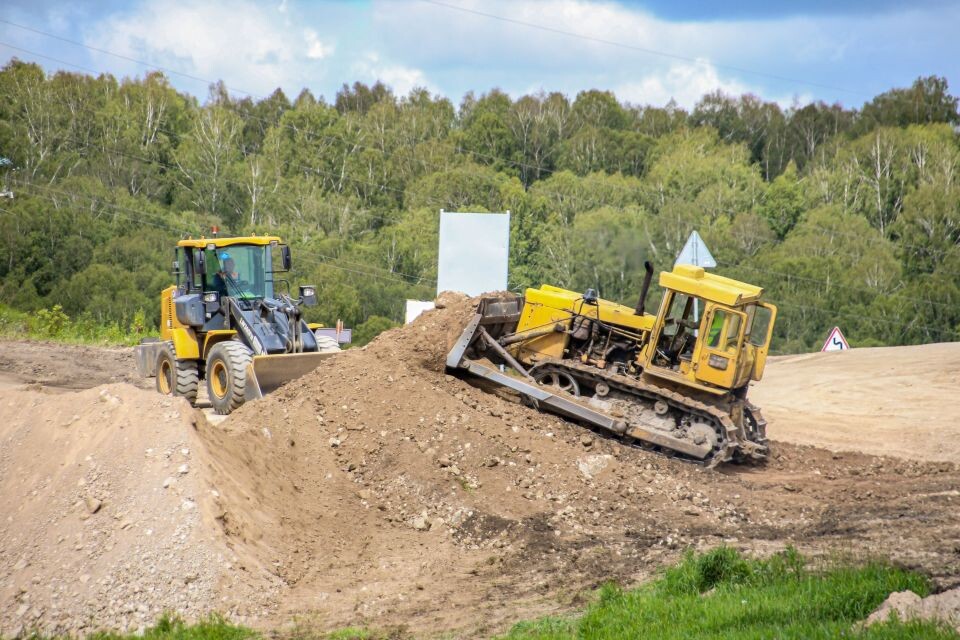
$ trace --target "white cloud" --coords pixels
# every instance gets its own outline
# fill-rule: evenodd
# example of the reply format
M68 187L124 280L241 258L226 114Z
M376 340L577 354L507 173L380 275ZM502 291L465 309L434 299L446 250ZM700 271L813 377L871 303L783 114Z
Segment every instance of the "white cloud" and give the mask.
M88 44L152 64L209 80L223 80L227 86L239 92L266 95L279 86L295 95L308 77L309 65L329 57L334 51L333 44L322 41L314 30L297 30L286 6L269 7L247 0L145 0L131 12L111 16L87 29L84 37ZM117 58L102 54L93 54L99 63L118 69ZM130 63L122 66L122 73L136 75L145 72L142 66ZM203 95L205 89L199 81L190 88L193 93ZM179 78L173 78L180 86L185 83Z
M321 41L315 31L311 30L306 30L305 36L307 47L307 57L313 60L319 60L327 57L333 54L334 50L333 45L327 44Z
M358 79L367 81L371 83L379 80L391 88L397 96L406 96L413 88L422 87L436 92L435 88L430 84L422 70L393 63L385 63L380 60L379 54L370 51L353 65L353 71L358 75Z
M692 108L703 95L718 90L726 94L737 96L752 91L738 80L721 78L716 69L708 60L701 59L691 63L675 63L665 70L651 73L636 81L625 82L613 90L620 100L640 105L663 106L672 99L680 106L688 109Z
M849 20L842 17L787 17L769 20L668 21L627 3L584 0L456 0L457 7L508 18L504 21L429 4L375 0L373 20L383 44L380 50L402 56L406 63L431 70L436 60L443 60L444 72L464 81L456 84L479 90L498 86L514 96L532 85L572 93L588 87L615 90L620 98L655 103L675 98L680 104L691 105L706 91L718 89L734 94L749 92L787 104L791 103L780 97L808 91L824 81L819 74L842 63L850 53L851 32ZM453 84L442 71L430 71L445 84Z

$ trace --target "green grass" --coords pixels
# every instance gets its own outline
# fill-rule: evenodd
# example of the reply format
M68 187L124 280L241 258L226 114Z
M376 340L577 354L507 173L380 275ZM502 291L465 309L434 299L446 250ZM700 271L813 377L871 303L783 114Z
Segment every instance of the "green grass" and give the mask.
M930 592L926 578L879 561L854 565L835 561L822 566L811 566L792 549L765 559L748 558L733 549L722 547L704 554L688 554L681 562L663 572L659 579L637 590L625 591L610 584L601 589L595 602L579 617L550 617L515 625L501 640L539 640L651 638L661 640L698 638L804 640L847 638L866 640L893 640L960 639L955 630L935 623L890 621L867 628L857 626L892 592L909 589L923 596ZM413 637L405 629L385 630L346 628L330 632L319 631L315 625L299 624L288 630L262 634L213 616L192 625L166 616L142 635L145 640L405 640ZM140 635L97 632L85 640L136 640ZM50 640L47 636L31 635L29 640Z
M58 304L48 309L42 309L33 314L15 310L0 303L0 337L15 339L29 339L51 341L74 344L129 346L138 344L141 338L152 334L145 329L145 321L142 313L135 314L129 325L113 324L102 324L91 318L70 319Z
M929 585L924 577L877 561L855 566L837 563L819 568L810 567L793 549L764 560L748 558L732 549L722 547L701 555L688 554L678 565L665 571L658 580L638 590L624 591L610 584L602 589L595 603L579 618L548 618L516 625L503 640L557 640L573 638L606 639L635 638L679 639L700 638L745 639L830 639L837 638L892 639L960 638L953 630L933 623L892 621L866 629L855 629L855 624L869 615L891 592L909 589L921 595L929 594Z

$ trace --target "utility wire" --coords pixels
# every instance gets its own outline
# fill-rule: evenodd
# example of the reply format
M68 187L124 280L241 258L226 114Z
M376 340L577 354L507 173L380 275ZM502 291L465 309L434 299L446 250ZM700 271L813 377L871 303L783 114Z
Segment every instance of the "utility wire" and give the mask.
M215 83L203 78L172 69L149 63L131 57L74 40L5 19L0 18L0 23L6 24L13 27L94 51L166 73L205 83L209 86ZM229 90L247 95L254 98L261 98L249 92L234 88Z
M172 226L163 222L159 222L145 218L142 211L138 211L114 204L93 196L77 193L71 193L32 183L18 181L17 184L31 188L40 189L60 195L64 200L60 200L53 196L45 196L37 194L48 199L56 205L69 207L75 210L90 213L89 209L83 208L69 200L78 197L84 198L94 205L98 205L109 208L115 211L115 217L121 217L131 222L144 223L162 230L173 232L181 236L196 233L196 229L178 226ZM417 283L404 280L400 274L385 269L373 267L383 272L378 273L343 267L336 262L339 258L309 252L307 255L297 260L316 266L326 265L348 272L412 285L436 283L429 278L413 276L422 282Z
M839 280L833 281L811 278L783 272L761 269L744 264L720 263L723 268L730 270L742 269L756 273L780 278L788 283L792 280L807 282L824 285L825 288L834 288L851 292L860 293L876 296L895 296L900 300L905 300L933 306L939 306L950 309L956 309L957 305L948 303L936 302L931 300L900 295L898 291L890 292L883 292L872 290L868 287L858 288L853 285L844 283Z
M932 327L911 321L904 324L904 317L898 314L892 314L891 319L873 316L865 317L859 314L820 307L790 302L778 302L778 306L809 310L841 317L855 318L863 322L877 322L907 328L922 329L931 334L941 337L950 330L943 327ZM174 227L145 219L140 212L117 205L112 204L84 194L72 194L30 183L24 183L31 187L38 187L70 197L78 196L86 198L94 204L100 204L114 209L118 211L117 215L132 221L146 223L158 228L176 232L181 234L187 232L182 228ZM318 264L323 264L346 272L373 278L388 279L396 282L396 279L370 272L347 268L322 259ZM76 203L61 202L51 197L47 197L57 205L70 207L89 214L89 209L79 207ZM2 211L13 213L8 208Z
M371 146L340 136L331 136L317 133L308 128L302 129L250 115L233 112L240 119L245 122L254 121L266 126L277 126L289 129L299 135L312 135L315 139L330 142L337 141L359 149L369 149L386 156L386 150L375 146ZM375 187L381 191L390 191L402 196L406 194L405 189L401 189L384 184L356 178L310 166L293 164L293 166L307 172L326 176L332 180L347 180L354 183ZM555 169L543 168L458 147L456 151L491 161L504 161L517 167L537 171L539 175L548 175L556 173ZM38 56L94 74L104 73L82 67L69 62L17 47L1 41L0 46L4 46ZM538 193L547 197L552 196L573 203L585 204L586 197L561 192L538 189ZM4 22L83 47L88 45L0 19L0 23ZM634 197L636 190L620 183L609 185L614 191L620 191L629 197ZM859 239L863 235L831 229L831 233ZM443 170L449 167L424 162L424 166L437 170ZM157 126L157 130L179 138L181 134ZM429 199L436 207L447 208L451 204ZM491 176L482 176L494 187L499 186ZM124 56L100 49L93 50L128 59ZM384 217L368 216L369 219L388 220ZM96 113L92 109L79 108L90 113ZM133 60L138 63L147 66L152 66L145 62ZM424 2L432 2L432 0L420 0ZM167 71L159 67L154 67L160 70ZM897 243L901 246L908 246L901 243ZM212 81L204 80L212 85Z
M152 67L162 71L179 75L213 84L211 81L161 67L157 67L148 63L134 59L102 49L94 47L75 41L51 34L9 21L0 19L0 23L6 23L10 25L73 44L111 55L140 64ZM309 167L301 165L299 167L312 173L318 173L329 177L349 180L376 187L381 190L390 190L404 195L405 190L395 188L385 184L367 181L358 181L350 176L339 175L319 169L318 167ZM87 69L71 63L4 43L0 42L0 45L7 46L11 48L50 59L60 63L75 67L88 72L96 74L97 72L93 70ZM496 18L498 17L491 14L486 14L449 5L431 0L422 0L422 1L450 8L462 9L469 12ZM235 114L240 118L244 120L256 120L271 126L275 126L280 123L276 123L252 116L246 116L239 114ZM341 141L351 144L359 148L366 148L373 149L385 155L386 151L377 147L366 147L361 144L346 140L345 138L335 138ZM561 197L569 200L576 201L577 197L575 195L556 192L541 192L545 195L551 195ZM538 167L531 165L523 165L516 163L512 163L523 167L537 170L541 173L552 173L553 170ZM172 164L162 162L156 159L139 157L138 159L149 162L153 162L174 168ZM394 218L389 218L382 216L373 216L367 215L366 219L376 219L385 220L389 222L395 222ZM847 233L837 230L830 230L832 233L860 238L861 234L855 234ZM921 250L921 248L914 245L907 245L903 243L898 243L899 247L910 246L916 249ZM158 130L162 130L170 135L181 135L176 133L158 128ZM929 248L924 247L922 250L926 253L930 252ZM239 185L246 186L242 183L227 180L227 182L233 182ZM333 138L325 136L316 136L330 140ZM477 154L489 158L494 157L483 154ZM612 185L618 188L622 188L622 185ZM475 153L468 150L460 150L471 153ZM129 157L136 157L129 154L125 154ZM931 304L938 304L931 301L927 301ZM304 133L301 129L297 133ZM253 95L248 92L239 92ZM938 251L934 253L942 253L942 251ZM499 157L494 159L501 160ZM307 133L313 133L308 130ZM631 190L631 195L634 195Z
M424 3L460 12L568 37L615 47L669 59L695 63L700 61L696 58L639 46L548 26L473 9L437 0L419 0ZM861 96L869 96L864 92L821 83L808 81L732 65L711 62L712 65L718 68L799 85L808 86Z

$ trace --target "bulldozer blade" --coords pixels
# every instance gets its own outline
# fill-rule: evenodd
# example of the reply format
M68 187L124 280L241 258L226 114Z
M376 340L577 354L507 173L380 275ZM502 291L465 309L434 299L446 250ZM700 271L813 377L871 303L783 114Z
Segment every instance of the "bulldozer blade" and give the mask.
M322 353L310 352L312 353L302 353L254 356L247 368L245 388L245 400L260 399L265 395L274 391L285 383L303 376L317 368L322 360L334 356L338 352Z

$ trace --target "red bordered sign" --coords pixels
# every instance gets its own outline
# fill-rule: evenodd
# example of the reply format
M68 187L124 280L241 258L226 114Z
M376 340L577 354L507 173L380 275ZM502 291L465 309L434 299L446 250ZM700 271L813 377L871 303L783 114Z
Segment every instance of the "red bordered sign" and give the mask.
M839 327L834 327L828 336L821 350L822 352L835 351L849 350L850 346L841 331Z

